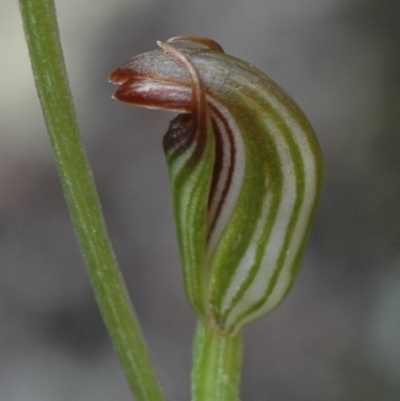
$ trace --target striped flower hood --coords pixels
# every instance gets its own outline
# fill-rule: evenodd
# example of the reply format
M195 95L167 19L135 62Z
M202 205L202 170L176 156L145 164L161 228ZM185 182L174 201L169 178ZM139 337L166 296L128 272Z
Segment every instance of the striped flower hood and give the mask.
M225 54L219 45L207 38L177 37L168 42L186 41L204 44L207 49L191 48L177 49L165 43L159 43L161 49L148 52L132 58L114 71L109 79L119 86L114 98L140 106L176 111L180 113L171 123L164 139L164 146L170 177L177 230L186 292L191 305L200 317L217 327L220 332L228 335L237 333L243 326L261 317L276 308L288 292L297 274L322 184L323 177L321 152L311 125L294 101L270 78L246 62Z

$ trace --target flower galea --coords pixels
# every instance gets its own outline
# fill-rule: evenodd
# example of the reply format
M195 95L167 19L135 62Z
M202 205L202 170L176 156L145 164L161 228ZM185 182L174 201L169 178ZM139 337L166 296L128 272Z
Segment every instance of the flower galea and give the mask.
M200 318L217 328L222 334L233 335L245 325L263 316L274 309L287 294L297 275L322 185L323 175L321 152L314 132L306 117L293 100L271 79L248 63L226 54L216 42L203 38L180 36L159 44L160 48L134 57L115 70L110 77L111 82L119 85L114 98L136 105L179 112L178 116L172 120L163 141L170 177L177 230L186 292L190 303ZM177 48L169 44L175 42L191 42L205 47Z

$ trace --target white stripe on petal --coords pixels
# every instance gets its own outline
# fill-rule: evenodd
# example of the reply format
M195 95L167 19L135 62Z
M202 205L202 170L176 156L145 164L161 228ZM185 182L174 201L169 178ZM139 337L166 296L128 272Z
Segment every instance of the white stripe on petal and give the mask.
M239 128L229 112L222 104L211 98L206 99L215 107L222 116L224 121L221 121L220 117L210 109L210 113L222 135L223 147L223 171L217 184L216 194L211 209L215 208L210 214L214 213L221 197L222 193L228 174L230 157L228 153L232 151L224 124L228 124L233 135L234 144L236 151L236 155L234 163L234 169L230 186L223 202L224 203L209 239L207 251L207 259L210 260L227 224L232 214L241 190L244 177L245 163L245 149L243 140Z
M235 322L238 317L256 302L262 299L271 278L277 266L278 260L282 251L287 233L289 224L292 217L297 195L295 169L295 165L292 159L289 147L284 138L272 120L267 118L265 122L268 134L275 144L281 167L282 173L281 197L276 215L270 235L267 244L261 266L249 287L246 291L241 301L232 310L226 323L228 327ZM240 263L238 270L249 271L249 266L254 266L254 261L244 258ZM268 196L265 201L269 204ZM245 279L248 275L243 275Z

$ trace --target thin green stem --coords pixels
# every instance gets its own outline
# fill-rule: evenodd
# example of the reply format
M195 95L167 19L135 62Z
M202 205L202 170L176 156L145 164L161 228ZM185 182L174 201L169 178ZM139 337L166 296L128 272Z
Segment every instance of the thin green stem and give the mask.
M242 332L238 333L236 336L232 337L223 336L212 327L199 320L194 343L194 363L192 377L192 401L240 401L239 391L242 359Z
M53 0L20 0L20 6L36 84L54 155L73 223L102 315L122 364L131 388L138 401L165 401L164 397L151 363L150 358L126 289L117 265L105 225L91 172L80 137L63 59L54 4Z

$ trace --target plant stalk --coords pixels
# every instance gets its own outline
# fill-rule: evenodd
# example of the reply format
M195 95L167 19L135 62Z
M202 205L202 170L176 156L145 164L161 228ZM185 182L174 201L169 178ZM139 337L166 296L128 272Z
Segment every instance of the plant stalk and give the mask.
M73 224L100 310L132 390L137 401L164 401L165 399L154 370L134 311L121 275L119 271L105 225L92 175L81 140L63 58L54 4L53 0L20 0L20 7L36 85L44 116L52 148Z
M194 342L194 363L192 375L192 401L239 401L240 397L239 393L242 359L242 350L243 346L242 331L233 337L223 336L212 327L199 320Z

